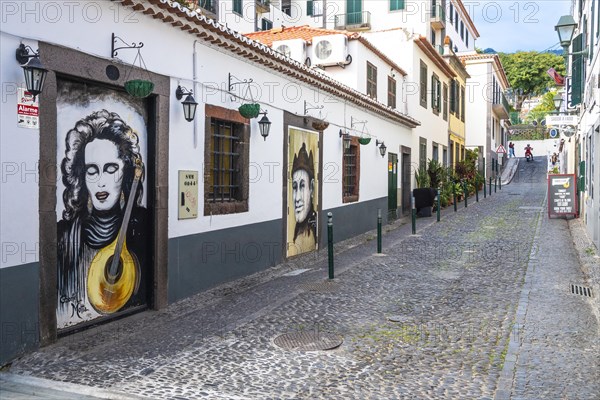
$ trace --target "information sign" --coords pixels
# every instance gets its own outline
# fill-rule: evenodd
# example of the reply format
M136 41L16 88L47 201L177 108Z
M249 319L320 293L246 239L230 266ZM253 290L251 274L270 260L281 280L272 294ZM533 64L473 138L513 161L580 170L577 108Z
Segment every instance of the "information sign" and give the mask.
M576 176L573 174L550 174L548 177L548 212L549 218L556 216L563 216L572 215L576 217L578 212L577 208L576 193Z

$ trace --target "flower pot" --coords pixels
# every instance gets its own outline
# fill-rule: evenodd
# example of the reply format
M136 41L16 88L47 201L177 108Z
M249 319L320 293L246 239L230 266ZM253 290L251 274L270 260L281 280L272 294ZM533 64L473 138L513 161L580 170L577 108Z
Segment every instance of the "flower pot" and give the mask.
M432 208L434 204L435 198L437 194L437 190L433 188L417 188L413 190L413 194L415 201L415 207L417 211L417 215L420 217L431 217Z
M322 120L316 120L312 122L312 126L315 130L320 131L324 131L329 126L329 122Z
M251 103L253 104L244 104L239 107L238 110L241 116L248 119L256 118L259 115L260 111L260 105L255 103Z
M131 95L138 98L144 98L150 95L154 88L154 83L150 81L137 79L135 80L130 80L124 83L124 87L127 92Z
M371 141L371 137L366 136L364 137L360 137L358 138L358 142L362 145L366 145L370 143Z

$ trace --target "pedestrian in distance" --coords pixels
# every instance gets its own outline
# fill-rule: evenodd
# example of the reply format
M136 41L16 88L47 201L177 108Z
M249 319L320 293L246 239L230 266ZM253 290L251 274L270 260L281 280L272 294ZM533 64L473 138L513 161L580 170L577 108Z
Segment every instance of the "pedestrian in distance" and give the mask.
M509 145L509 158L515 157L514 147L514 143L512 142L510 142Z

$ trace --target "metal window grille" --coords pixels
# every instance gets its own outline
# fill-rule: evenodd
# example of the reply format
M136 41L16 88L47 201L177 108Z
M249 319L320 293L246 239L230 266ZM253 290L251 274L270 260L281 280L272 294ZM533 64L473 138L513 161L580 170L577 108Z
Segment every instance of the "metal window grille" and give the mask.
M358 158L357 155L358 145L351 144L349 148L344 152L343 163L344 163L343 168L344 173L343 180L343 196L354 196L358 194L358 179L357 162Z
M240 155L239 150L241 137L237 136L241 131L240 125L229 122L212 119L211 126L210 173L208 181L209 189L208 201L213 202L230 202L240 200L241 191L240 184L241 180L239 164Z

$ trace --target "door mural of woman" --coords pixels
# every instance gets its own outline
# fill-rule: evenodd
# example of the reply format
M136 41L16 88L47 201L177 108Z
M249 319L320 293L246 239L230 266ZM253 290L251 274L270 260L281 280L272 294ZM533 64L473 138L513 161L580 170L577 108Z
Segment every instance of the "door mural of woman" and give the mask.
M57 329L63 329L147 304L150 254L152 235L145 195L147 147L146 110L144 102L112 90L66 81L58 80L57 119L59 178L57 185L58 245L57 280L58 284Z
M318 249L318 201L319 141L318 133L289 127L288 153L287 202L287 257L293 256Z

